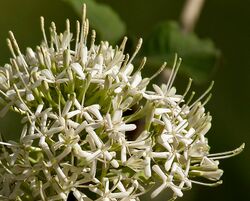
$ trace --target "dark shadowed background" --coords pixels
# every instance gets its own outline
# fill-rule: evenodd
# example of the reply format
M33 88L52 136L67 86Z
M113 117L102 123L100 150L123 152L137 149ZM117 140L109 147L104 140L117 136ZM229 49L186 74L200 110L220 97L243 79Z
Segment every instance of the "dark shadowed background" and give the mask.
M199 83L194 86L200 94L209 84L210 80L215 80L215 85L213 89L213 96L207 107L213 117L213 127L207 135L209 139L209 143L211 147L211 152L218 152L231 150L239 146L242 142L246 142L246 147L243 153L236 157L221 161L220 166L225 172L222 178L224 182L221 186L214 188L194 185L192 190L184 193L184 197L178 200L196 201L201 200L246 201L250 200L250 96L250 1L222 0L207 0L195 29L196 34L201 38L210 38L221 53L219 61L216 68L206 81ZM2 0L0 3L0 66L9 61L10 54L7 47L6 40L9 30L13 31L23 52L27 46L34 47L41 42L42 36L40 31L39 18L41 15L45 17L48 27L51 21L55 21L59 30L64 31L66 17L73 21L79 18L77 13L66 1L58 0ZM126 25L125 33L133 39L141 37L146 38L149 36L155 25L164 20L178 20L183 6L184 0L156 0L152 1L148 0L100 0L96 2L106 3L119 15L121 19ZM4 119L0 119L0 132L8 139L16 140L21 131L20 118L12 114L8 114ZM177 77L177 84L184 89L183 83L182 79L188 80L184 75ZM155 200L166 200L163 194ZM142 200L149 200L146 195ZM110 33L115 31L109 28Z

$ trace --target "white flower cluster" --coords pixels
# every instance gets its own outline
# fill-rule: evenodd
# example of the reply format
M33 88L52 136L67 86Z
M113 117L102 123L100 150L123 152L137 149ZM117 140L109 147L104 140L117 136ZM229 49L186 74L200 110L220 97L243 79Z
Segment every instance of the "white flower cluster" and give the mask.
M142 78L141 71L146 61L145 58L136 70L132 63L142 43L141 38L132 57L124 53L126 37L119 47L112 48L107 41L95 46L95 34L93 30L89 47L87 45L87 37L89 29L89 24L84 11L82 25L77 21L77 33L73 47L69 21L66 24L66 31L62 34L57 35L55 23L51 24L49 41L44 31L44 21L41 17L41 26L44 39L43 43L34 50L27 48L26 54L22 54L12 33L7 41L13 57L8 64L0 68L0 91L1 117L11 108L23 115L23 122L24 126L18 143L12 141L8 142L1 140L0 161L0 200L40 200L44 201L67 200L70 193L76 200L81 201L101 200L106 201L135 201L158 181L162 184L152 192L151 197L155 197L165 189L171 189L173 193L172 199L182 196L185 189L190 189L193 182L210 186L219 184L223 171L218 168L218 159L225 158L237 154L242 150L243 146L233 151L215 154L209 154L209 148L207 139L205 135L211 126L211 116L205 112L204 106L209 98L201 102L209 92L212 86L197 100L192 103L193 92L187 103L184 99L188 93L191 85L191 79L184 94L176 95L176 89L172 86L181 61L177 57L167 84L153 85L153 91L146 90L151 79L161 72L166 64L151 78ZM202 177L211 181L207 183L198 179Z

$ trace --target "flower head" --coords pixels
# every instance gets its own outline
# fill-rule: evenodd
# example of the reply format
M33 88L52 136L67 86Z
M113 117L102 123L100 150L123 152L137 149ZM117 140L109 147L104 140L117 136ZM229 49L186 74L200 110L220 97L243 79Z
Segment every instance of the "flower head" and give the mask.
M173 198L182 196L185 189L190 189L193 183L198 183L206 185L217 185L223 171L218 168L218 159L225 158L242 152L243 146L234 151L210 155L208 141L205 135L211 127L211 115L205 112L204 106L209 98L205 99L212 86L199 98L191 103L193 96L192 92L188 101L185 100L188 95L191 84L191 79L183 96L178 94L173 86L174 80L181 62L177 56L168 82L159 86L153 84L153 91L148 90L148 86L151 80L165 68L165 62L157 73L150 78L143 78L140 73L147 59L143 59L138 69L134 67L133 60L140 48L142 43L140 39L134 53L130 56L124 53L127 38L125 37L120 46L114 48L106 41L95 45L95 32L92 31L90 44L87 43L89 24L84 6L82 24L77 22L76 37L72 43L73 36L70 29L70 22L66 20L66 32L58 34L54 22L50 28L50 38L47 38L44 27L44 19L41 17L41 27L43 35L43 43L34 50L28 47L24 55L20 50L12 32L7 42L12 54L11 62L0 68L0 83L1 117L11 108L23 115L23 130L18 143L12 142L1 142L0 163L0 197L9 200L21 199L40 200L66 200L71 192L77 200L108 200L112 201L139 200L139 196L147 191L160 177L162 183L150 196L155 197L165 189L171 189L173 193ZM205 183L198 180L200 176L213 183ZM135 131L139 132L138 137L131 137ZM136 120L140 120L141 124L136 124Z

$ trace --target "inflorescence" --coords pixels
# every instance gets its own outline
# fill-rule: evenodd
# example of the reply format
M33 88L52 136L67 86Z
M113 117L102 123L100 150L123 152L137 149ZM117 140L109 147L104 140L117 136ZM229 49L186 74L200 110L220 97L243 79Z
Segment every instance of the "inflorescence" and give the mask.
M102 200L107 201L134 201L160 181L159 185L151 192L151 198L155 197L165 189L172 191L171 199L183 196L183 190L191 189L193 183L211 186L220 185L223 171L218 168L219 160L236 155L243 150L244 144L236 150L222 153L210 154L208 141L205 135L211 127L211 115L205 112L204 106L210 97L209 92L212 86L196 101L192 101L194 93L190 93L191 78L184 94L178 95L173 85L181 60L176 56L168 83L160 85L153 85L153 91L147 89L149 82L165 68L165 62L157 73L150 78L142 78L141 71L146 61L145 57L139 66L134 69L133 60L141 47L142 39L140 39L134 53L130 56L124 53L127 38L125 37L120 46L112 47L105 41L96 46L95 41L95 31L92 31L91 38L87 43L89 24L84 6L82 25L77 21L76 37L73 44L69 20L66 21L66 29L64 33L57 34L55 25L52 21L50 29L50 39L45 35L44 20L41 16L41 27L43 35L43 43L34 50L27 48L26 54L22 54L12 32L7 40L12 56L10 63L0 68L0 93L1 117L11 109L23 115L23 128L19 142L5 142L0 138L0 200L67 200L71 192L78 201ZM188 95L188 101L184 101Z

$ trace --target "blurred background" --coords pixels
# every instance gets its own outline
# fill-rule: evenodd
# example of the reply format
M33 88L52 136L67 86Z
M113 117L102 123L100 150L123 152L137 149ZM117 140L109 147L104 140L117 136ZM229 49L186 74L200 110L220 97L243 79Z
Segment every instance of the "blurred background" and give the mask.
M181 94L190 76L194 78L194 88L199 95L207 88L212 79L216 81L212 92L213 96L206 108L213 115L213 127L207 135L212 152L220 152L234 149L245 141L246 145L245 151L236 157L221 161L220 167L225 171L223 178L223 184L215 188L193 185L193 189L184 193L184 197L179 199L189 201L207 200L246 201L250 200L250 130L248 126L250 126L250 1L220 0L210 0L205 2L199 18L193 30L187 30L180 19L186 0L153 0L128 0L124 1L114 0L87 0L88 16L93 27L97 31L98 39L110 41L114 44L121 41L123 35L127 35L130 39L128 43L127 51L131 52L135 46L138 38L143 37L145 42L138 59L143 55L147 55L148 63L144 70L145 75L156 71L164 60L168 61L170 67L173 60L173 53L178 53L183 59L183 64L176 82ZM1 0L0 5L0 66L9 61L10 54L6 44L9 29L13 31L23 52L27 46L34 48L41 42L42 36L39 23L40 16L45 16L47 28L52 20L56 22L58 31L64 31L66 17L73 22L80 18L81 0L5 0ZM8 113L6 117L0 120L0 131L6 139L17 140L21 130L20 117L12 113ZM166 200L165 195L161 195L154 200ZM144 196L141 200L149 200L148 196ZM72 23L72 31L76 25Z

